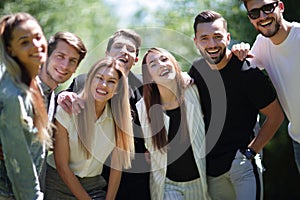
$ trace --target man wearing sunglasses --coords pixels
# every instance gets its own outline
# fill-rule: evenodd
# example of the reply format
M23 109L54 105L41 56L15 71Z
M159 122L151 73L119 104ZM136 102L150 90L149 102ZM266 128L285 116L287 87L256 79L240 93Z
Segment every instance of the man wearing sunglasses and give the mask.
M261 68L265 68L274 85L278 95L280 102L289 122L288 129L289 134L293 141L295 160L300 174L300 105L299 107L300 98L298 86L300 82L300 58L299 54L300 50L300 23L296 22L288 22L283 18L284 4L282 1L266 0L242 0L247 10L248 16L250 21L259 33L253 45L249 54L248 53L248 48L244 48L238 45L232 48L233 51L242 61L247 55L253 57L251 63Z

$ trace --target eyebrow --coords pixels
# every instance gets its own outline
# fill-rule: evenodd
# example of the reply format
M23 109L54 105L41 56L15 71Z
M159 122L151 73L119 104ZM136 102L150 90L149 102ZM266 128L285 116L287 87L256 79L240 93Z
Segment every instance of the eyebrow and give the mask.
M109 80L113 80L118 81L118 78L112 77L114 76L109 76ZM102 76L101 77L105 76L101 73L97 72L95 76L98 75Z
M18 41L29 38L29 36L27 35L25 35L20 37L16 40Z
M149 62L149 64L151 64L157 60L161 59L161 58L165 56L163 55L159 55L161 56L157 59L154 59Z

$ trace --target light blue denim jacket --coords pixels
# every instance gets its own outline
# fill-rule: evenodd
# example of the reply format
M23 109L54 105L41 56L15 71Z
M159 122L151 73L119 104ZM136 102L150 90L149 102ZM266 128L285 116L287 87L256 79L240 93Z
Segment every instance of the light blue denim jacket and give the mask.
M18 88L9 75L6 72L0 80L0 142L4 156L4 161L0 159L0 196L10 197L11 196L18 200L24 200L43 199L43 194L40 190L39 176L42 165L45 159L45 147L36 138L37 130L33 125L33 110L31 102L29 100L28 96Z

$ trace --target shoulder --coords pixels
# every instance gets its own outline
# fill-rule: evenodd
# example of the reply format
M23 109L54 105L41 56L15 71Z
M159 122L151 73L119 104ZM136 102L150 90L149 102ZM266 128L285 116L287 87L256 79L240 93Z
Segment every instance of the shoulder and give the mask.
M184 98L189 101L192 101L192 103L199 103L199 96L197 86L194 84L193 84L189 86L184 89Z
M55 117L56 120L65 127L70 127L68 126L72 124L72 115L68 114L60 105L58 105L56 110Z
M138 87L142 86L142 75L140 74L134 74L134 73L130 71L128 75L128 79L129 85L136 87Z
M21 88L17 86L11 77L8 73L5 73L2 78L0 84L0 86L1 96L6 97L4 96L8 97L15 96L23 93L25 92L22 92Z
M205 60L203 58L199 58L193 61L191 69L199 69L204 65L206 64Z
M145 105L144 98L142 98L136 103L136 107L138 111L139 112L140 112L144 110L145 110Z
M12 108L16 109L16 106L19 107L18 105L22 102L28 102L29 104L29 98L26 98L26 96L25 92L21 90L21 88L17 86L10 76L7 74L5 74L1 80L0 85L0 95L1 107L3 107L6 109L12 109ZM13 110L10 111L13 112Z

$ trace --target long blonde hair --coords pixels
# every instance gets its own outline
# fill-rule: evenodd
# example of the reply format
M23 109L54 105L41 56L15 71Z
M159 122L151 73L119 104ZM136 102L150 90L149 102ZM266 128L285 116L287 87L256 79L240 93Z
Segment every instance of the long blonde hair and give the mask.
M48 120L46 108L44 104L42 96L36 81L35 77L30 77L25 67L15 58L11 56L8 52L8 48L12 39L12 34L15 28L21 24L29 20L33 20L39 25L38 21L34 17L27 13L14 13L16 14L7 15L1 18L0 23L0 61L1 73L7 73L11 76L17 87L18 87L27 94L31 101L34 109L34 125L37 127L38 131L37 137L41 143L46 143L49 148L52 145L51 140L51 125Z
M116 91L118 91L113 96L108 102L111 108L112 113L115 126L115 133L116 145L118 149L119 160L123 167L127 168L131 167L131 160L134 152L133 131L132 126L131 111L129 102L127 78L122 70L117 66L117 62L112 58L108 57L105 57L94 64L88 73L84 88L80 95L85 103L85 109L78 115L76 123L78 127L78 136L79 142L87 157L90 157L89 149L91 149L91 145L94 138L93 132L94 133L96 117L95 112L95 100L92 94L90 89L92 81L98 70L103 67L114 68L118 73L119 79Z

